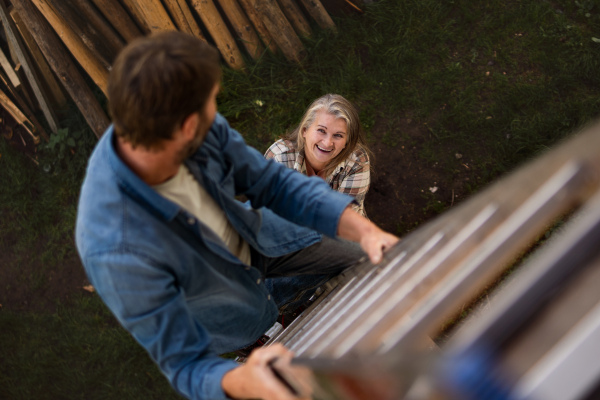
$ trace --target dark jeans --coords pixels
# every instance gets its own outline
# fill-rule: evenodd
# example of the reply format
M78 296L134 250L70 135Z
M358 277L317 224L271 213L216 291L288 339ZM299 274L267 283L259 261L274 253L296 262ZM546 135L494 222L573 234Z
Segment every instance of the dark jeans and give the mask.
M316 289L328 280L354 264L362 257L366 255L357 243L341 239L334 239L324 236L322 241L299 251L280 257L272 258L264 256L252 249L252 265L262 271L267 287L270 291L273 298L282 313L293 310L307 301L314 293Z

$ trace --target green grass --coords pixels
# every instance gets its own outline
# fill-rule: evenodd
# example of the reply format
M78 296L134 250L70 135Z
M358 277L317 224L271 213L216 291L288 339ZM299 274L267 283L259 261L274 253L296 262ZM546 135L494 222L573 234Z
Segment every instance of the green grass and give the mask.
M102 399L122 398L169 399L178 398L159 371L148 359L147 355L124 330L116 326L98 297L80 296L67 306L59 306L55 314L18 313L2 311L0 321L0 329L2 333L2 362L0 366L0 398L7 399Z
M600 37L600 7L593 1L487 0L381 0L365 8L365 14L335 18L339 33L318 31L305 42L307 57L301 69L286 62L281 55L265 54L258 65L250 63L245 73L226 70L218 108L250 143L261 151L298 122L305 108L315 98L327 92L341 93L357 105L372 144L379 140L393 150L402 146L418 148L419 161L428 166L435 162L449 180L460 173L453 155L460 151L475 169L466 189L472 193L555 143L600 114L600 44L592 39ZM33 311L20 312L0 307L0 398L20 399L93 398L165 398L176 397L145 353L113 319L95 295L80 294L65 303L55 303L52 312ZM2 294L7 287L44 292L50 283L50 270L59 270L62 263L74 256L73 233L77 199L86 161L95 139L78 114L73 111L64 123L70 133L52 149L40 149L39 167L0 138L0 248L10 250L0 257L12 280L0 283L0 303L7 303ZM423 216L441 212L449 206L431 193L423 194ZM420 128L420 138L398 128L404 120ZM74 147L65 140L72 136L77 138Z
M80 127L83 131L80 135L86 138L79 141L79 147L75 147L72 154L69 150L49 152L45 148L45 144L38 147L40 154L22 154L11 148L5 140L0 141L0 167L2 171L0 175L0 208L2 215L0 222L0 245L4 248L11 248L10 264L17 268L22 262L34 259L43 265L59 262L73 252L73 234L77 199L87 157L95 140L87 128L81 128L80 124L72 123L72 128ZM37 164L31 160L36 159Z
M600 45L591 39L600 35L600 19L598 7L592 7L587 18L575 2L503 1L470 2L466 1L380 1L368 8L365 15L337 20L340 35L322 31L307 44L308 56L303 69L283 63L281 59L266 55L260 65L244 74L230 71L225 75L224 89L220 98L221 110L251 143L262 150L273 140L297 123L306 105L324 92L337 92L349 98L359 106L368 131L378 121L392 120L399 116L408 116L422 124L426 123L432 136L421 156L426 159L439 156L430 147L454 147L479 155L475 161L489 169L491 178L534 156L598 114L600 99L596 94L600 81ZM261 100L264 105L256 107L255 100ZM397 139L387 138L393 146Z

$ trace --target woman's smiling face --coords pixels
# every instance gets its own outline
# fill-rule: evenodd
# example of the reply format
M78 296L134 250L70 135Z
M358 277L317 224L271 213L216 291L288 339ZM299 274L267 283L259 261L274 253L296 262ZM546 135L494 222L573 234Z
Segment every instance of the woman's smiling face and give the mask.
M311 167L317 172L323 170L331 160L337 156L346 145L347 139L347 124L345 120L337 117L322 110L317 112L313 123L301 133L305 142L304 150L306 158Z

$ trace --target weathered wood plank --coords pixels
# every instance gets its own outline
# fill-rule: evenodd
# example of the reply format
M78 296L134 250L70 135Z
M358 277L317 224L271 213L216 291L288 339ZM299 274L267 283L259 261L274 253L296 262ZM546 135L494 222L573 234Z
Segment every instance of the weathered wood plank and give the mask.
M234 0L220 0L219 3L230 22L237 36L241 41L244 47L253 59L257 60L263 53L265 49L260 40L250 21L243 11L238 3Z
M106 70L109 70L113 60L120 49L119 46L113 48L108 38L103 38L99 31L94 28L80 9L78 9L76 1L65 2L64 0L42 0L52 8L60 21L62 22L61 29L66 30L71 30L89 49L96 59L99 60ZM54 24L50 20L51 16L44 14L54 27Z
M3 2L0 2L0 17L4 26L7 38L12 44L23 67L29 83L33 91L44 116L53 133L57 131L59 126L57 118L54 111L51 107L49 103L48 95L41 85L41 82L36 72L33 68L32 63L21 42L16 26L9 16L8 11Z
M191 0L190 2L192 7L197 13L212 37L217 47L227 64L234 69L244 69L244 64L243 59L240 51L231 34L212 0Z
M309 13L315 20L320 27L324 29L330 29L337 33L337 29L333 21L323 6L320 0L300 0Z
M165 6L171 15L175 23L179 30L205 40L205 39L198 24L194 18L188 5L186 0L164 0Z
M261 39L263 43L271 52L276 53L278 49L276 44L268 30L263 22L261 17L258 13L253 4L253 0L238 0L241 6L252 23L257 33Z
M40 139L33 133L34 127L32 123L20 110L1 89L0 91L0 103L13 118L31 135L34 140L34 143L39 143Z
M34 62L38 69L43 80L49 89L49 93L53 101L58 108L63 108L66 104L67 100L60 85L38 46L20 17L14 8L9 12L20 34L32 57Z
M0 79L3 83L9 93L16 102L23 114L27 115L32 122L35 127L37 132L47 141L50 139L44 128L39 122L29 107L21 97L18 93L16 93L9 83L7 79L0 72ZM35 137L34 140L35 143Z
M34 100L35 96L34 92L31 86L28 82L27 76L21 63L17 62L15 66L14 70L18 77L21 82L20 87L16 89L23 97L29 107L33 109L37 108L37 102Z
M310 25L304 16L303 12L294 0L277 0L282 10L294 28L298 35L306 37L310 37L311 33Z
M255 8L259 14L274 40L286 58L290 61L300 64L305 55L305 48L289 22L282 11L274 0L251 0Z
M28 0L12 0L13 5L21 17L40 48L45 57L55 73L62 82L67 91L78 107L90 127L97 137L101 136L110 123L106 114L95 97L91 89L81 75L55 32L36 7Z
M169 16L165 8L159 0L135 0L137 8L144 19L151 32L158 32L168 30L178 30L176 26Z
M0 64L7 75L13 87L18 88L21 84L21 83L12 65L0 47Z
M128 43L138 37L144 35L134 20L129 14L126 8L124 8L118 0L92 0L95 5L116 30Z
M151 32L151 30L146 21L140 9L136 0L120 0L122 4L128 11L133 18L144 35L145 35Z
M84 43L81 39L59 15L47 0L30 0L45 18L75 58L89 75L98 87L106 94L108 77L108 69L88 47ZM41 48L44 40L44 36L37 37L34 35ZM48 53L44 52L44 53L48 60ZM25 14L21 16L25 20Z
M125 46L125 42L110 24L97 9L90 0L74 0L74 9L81 12L84 19L89 22L91 30L97 32L97 36L101 38L105 41L113 57L111 61L111 66L114 58L123 48Z

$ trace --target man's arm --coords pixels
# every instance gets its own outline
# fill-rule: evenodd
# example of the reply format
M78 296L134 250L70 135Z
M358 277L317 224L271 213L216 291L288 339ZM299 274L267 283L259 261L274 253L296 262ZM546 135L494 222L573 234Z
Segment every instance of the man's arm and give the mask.
M348 206L341 215L338 227L338 235L342 238L360 243L361 247L368 255L372 263L376 264L380 262L383 255L383 251L389 248L399 241L399 238L382 230L369 220L361 216Z
M398 241L397 237L383 231L374 224L351 209L352 197L334 191L321 179L307 177L277 163L267 161L254 149L246 145L241 135L231 127L222 116L218 116L213 127L215 132L222 142L221 154L233 164L237 188L247 195L254 207L266 206L281 216L293 222L316 230L332 237L336 235L352 241L359 242L374 264L381 260L383 250L390 247Z
M220 148L205 148L201 150L214 152L230 169L234 182L236 195L243 194L248 198L254 208L265 207L282 217L296 224L307 227L331 237L335 237L339 219L344 208L353 201L352 197L333 191L325 181L316 177L309 178L287 167L272 160L267 160L255 149L247 145L240 134L229 126L227 122L223 117L218 115L211 129ZM204 145L208 144L208 138Z

